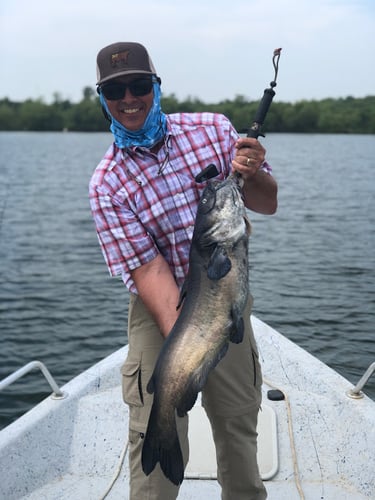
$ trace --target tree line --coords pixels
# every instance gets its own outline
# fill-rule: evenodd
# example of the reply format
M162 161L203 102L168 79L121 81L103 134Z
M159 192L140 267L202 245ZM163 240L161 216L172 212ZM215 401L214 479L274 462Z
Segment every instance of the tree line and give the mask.
M269 111L264 128L264 132L337 133L375 134L375 96L356 98L350 96L345 98L316 100L303 100L293 103L273 101ZM56 92L53 102L48 104L41 99L29 99L23 102L14 102L6 98L0 100L0 131L59 131L63 130L93 132L108 131L108 123L104 118L96 92L91 87L84 87L81 101L77 103L62 99ZM250 126L260 101L250 101L238 94L233 100L225 100L215 104L207 104L196 98L189 97L180 102L174 94L162 97L162 108L165 113L207 111L223 113L230 119L238 131L245 133Z

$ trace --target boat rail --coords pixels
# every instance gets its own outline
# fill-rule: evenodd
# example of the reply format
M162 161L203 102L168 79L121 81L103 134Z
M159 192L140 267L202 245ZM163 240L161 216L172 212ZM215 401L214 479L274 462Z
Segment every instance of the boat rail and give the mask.
M45 378L52 390L51 399L63 399L68 395L60 389L52 375L44 363L38 360L33 360L15 371L5 378L0 381L0 392L34 369L40 369ZM346 392L347 396L353 399L360 399L364 397L362 390L375 371L375 362L373 362L367 369L356 385L351 389Z
M53 391L51 395L52 399L63 399L68 395L60 389L52 375L48 369L43 362L37 360L33 360L22 367L18 369L2 380L0 382L0 391L1 391L12 384L19 379L31 371L35 369L40 369L45 378Z
M364 397L364 393L362 391L363 388L366 384L375 371L375 362L373 362L367 369L354 388L347 391L346 394L349 397L355 399L360 399Z

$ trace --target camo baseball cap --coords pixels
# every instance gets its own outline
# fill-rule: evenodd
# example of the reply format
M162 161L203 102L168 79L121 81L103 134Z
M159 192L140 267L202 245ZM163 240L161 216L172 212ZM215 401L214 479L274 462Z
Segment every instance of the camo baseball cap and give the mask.
M97 59L97 86L111 79L126 75L135 74L143 74L156 75L156 71L151 59L145 47L139 43L133 42L118 42L105 47L98 52Z

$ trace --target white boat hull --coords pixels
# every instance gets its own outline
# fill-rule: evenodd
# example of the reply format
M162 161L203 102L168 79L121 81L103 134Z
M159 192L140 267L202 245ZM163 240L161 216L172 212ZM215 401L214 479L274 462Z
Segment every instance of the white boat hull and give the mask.
M261 446L265 448L268 477L265 483L270 500L297 499L353 500L375 498L374 474L375 468L374 450L375 440L375 403L367 397L357 400L346 397L346 391L352 387L348 381L258 319L251 317L258 344L264 377L264 404L271 412L270 423L260 433ZM24 498L35 500L47 499L96 500L103 498L108 490L108 499L128 499L127 432L128 409L122 402L120 382L120 367L126 357L127 347L124 347L77 377L63 387L68 396L60 401L48 398L15 422L0 432L0 497L9 500ZM182 484L178 499L220 499L220 489L216 479L187 479ZM205 477L215 477L214 458L210 471L193 471L197 466L194 458L195 440L200 446L205 435L210 440L209 433L201 432L200 420L202 411L192 409L192 431L191 442L193 459L187 470L187 474ZM266 392L274 386L282 390L287 397L285 401L268 401ZM274 433L267 445L265 437L272 427L272 414L276 415Z

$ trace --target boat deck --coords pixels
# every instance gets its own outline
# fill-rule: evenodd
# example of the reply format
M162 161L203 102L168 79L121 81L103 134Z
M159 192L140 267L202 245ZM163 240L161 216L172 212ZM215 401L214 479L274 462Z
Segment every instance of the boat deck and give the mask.
M261 414L259 462L270 500L318 499L341 500L375 498L373 445L375 441L375 403L366 397L359 400L350 399L344 393L353 386L335 372L256 318L252 317L264 373L264 410ZM127 462L127 407L122 403L119 370L126 354L126 346L63 386L67 396L64 400L47 399L24 416L0 432L0 471L8 471L0 483L0 498L37 500L66 499L72 500L127 499L129 472ZM190 427L191 459L178 498L183 500L204 498L208 500L220 498L220 488L215 478L215 466L212 440L203 410L198 405L190 414ZM285 401L271 401L267 399L267 391L274 386L282 390L287 397ZM202 448L208 453L208 459L201 453Z

